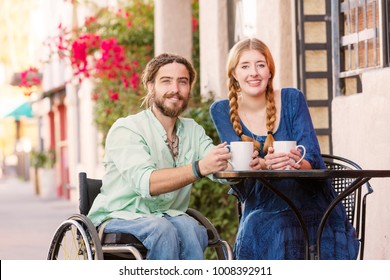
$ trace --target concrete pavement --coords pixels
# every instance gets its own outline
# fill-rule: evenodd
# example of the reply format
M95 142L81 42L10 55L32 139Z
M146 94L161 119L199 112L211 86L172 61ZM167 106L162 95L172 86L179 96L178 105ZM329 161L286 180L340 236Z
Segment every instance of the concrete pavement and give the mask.
M37 196L34 192L33 183L22 181L14 177L0 177L0 260L45 260L46 258L52 237L56 229L62 221L72 214L78 213L78 203L67 200L58 198L44 198Z

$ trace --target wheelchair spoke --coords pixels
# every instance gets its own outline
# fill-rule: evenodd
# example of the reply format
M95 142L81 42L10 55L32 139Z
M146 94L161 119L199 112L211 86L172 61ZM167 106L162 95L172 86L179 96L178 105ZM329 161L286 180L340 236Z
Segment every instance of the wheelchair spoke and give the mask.
M95 242L99 242L97 237L93 238L92 235L96 233L94 228L87 222L86 218L80 215L74 215L60 225L54 236L49 250L48 259L55 260L85 260L102 259L102 251L100 245Z

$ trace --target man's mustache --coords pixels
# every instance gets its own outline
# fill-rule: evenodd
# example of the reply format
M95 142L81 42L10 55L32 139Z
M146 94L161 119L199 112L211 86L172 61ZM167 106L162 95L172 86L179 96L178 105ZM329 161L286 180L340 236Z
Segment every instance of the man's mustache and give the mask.
M173 93L167 93L163 96L166 98L176 97L180 100L182 100L184 99L180 94L176 93L171 92Z

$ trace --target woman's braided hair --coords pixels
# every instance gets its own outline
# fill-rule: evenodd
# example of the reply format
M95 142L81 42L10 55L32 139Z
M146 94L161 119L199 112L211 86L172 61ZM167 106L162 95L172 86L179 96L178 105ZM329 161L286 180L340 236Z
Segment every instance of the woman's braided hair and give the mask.
M240 136L243 141L253 141L255 150L260 150L261 144L251 137L243 134L238 111L238 94L240 91L240 86L238 82L233 76L235 68L237 67L239 60L243 52L250 50L257 50L264 56L271 75L266 90L266 99L267 103L266 108L266 126L268 133L263 148L263 153L266 154L270 146L272 146L274 139L273 134L276 118L276 110L274 96L273 84L272 84L275 72L275 66L273 58L267 46L261 41L255 38L248 38L240 41L233 46L229 53L228 61L227 65L228 85L229 94L228 95L230 106L230 119L236 134Z

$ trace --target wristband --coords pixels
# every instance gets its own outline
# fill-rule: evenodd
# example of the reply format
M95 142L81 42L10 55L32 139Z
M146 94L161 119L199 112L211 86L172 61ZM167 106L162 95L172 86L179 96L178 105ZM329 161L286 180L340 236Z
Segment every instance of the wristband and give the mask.
M193 173L197 179L201 179L200 178L198 174L196 169L196 165L194 161L192 164L192 169Z
M193 164L195 168L195 170L197 174L197 178L202 178L206 177L202 175L200 171L199 164L199 160L198 160L193 163Z

